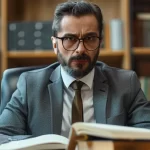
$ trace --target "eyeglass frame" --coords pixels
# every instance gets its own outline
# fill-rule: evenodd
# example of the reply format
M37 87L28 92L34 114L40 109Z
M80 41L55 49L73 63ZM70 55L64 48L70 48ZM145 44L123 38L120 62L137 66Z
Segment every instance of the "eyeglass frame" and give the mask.
M101 38L97 36L88 36L91 37L95 37L99 39L99 43L98 47L92 50L87 49L84 44L84 39L87 37L81 38L75 38L78 39L79 42L77 48L73 50L69 50L65 48L63 42L64 38L68 38L66 37L59 37L55 36L55 38L57 38L61 40L62 42L63 48L67 51L74 51L78 48L81 41L82 41L85 49L89 51L94 51L100 47L100 42Z

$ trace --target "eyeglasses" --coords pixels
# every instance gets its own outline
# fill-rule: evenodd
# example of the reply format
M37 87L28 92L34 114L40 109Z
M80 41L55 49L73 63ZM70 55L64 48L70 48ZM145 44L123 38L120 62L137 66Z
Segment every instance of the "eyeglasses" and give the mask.
M73 51L77 49L81 41L82 41L85 48L89 51L93 51L97 49L98 47L99 49L100 43L100 37L94 36L89 36L82 38L79 39L79 38L73 36L70 36L66 37L54 37L62 40L62 44L65 50L69 51Z

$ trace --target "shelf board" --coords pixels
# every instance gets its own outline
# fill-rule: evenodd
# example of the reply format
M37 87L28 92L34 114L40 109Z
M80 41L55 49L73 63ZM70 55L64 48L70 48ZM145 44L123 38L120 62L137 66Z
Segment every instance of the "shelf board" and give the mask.
M30 50L26 51L21 51L22 50L18 51L8 51L7 56L9 58L20 58L18 59L23 58L51 58L49 57L55 58L56 56L56 54L51 50L43 51L45 50L37 51L32 51L34 50L28 51ZM103 50L103 48L100 52L100 57L123 57L124 55L124 51L119 51Z
M133 48L133 55L135 59L136 63L138 63L140 61L149 61L150 59L150 46L149 48L147 47L137 47Z
M150 47L134 47L133 50L134 60L135 64L134 65L136 72L138 75L139 76L150 76L150 70L148 69L150 65Z
M10 58L20 58L18 59L23 58L43 58L52 57L56 57L55 53L54 52L49 50L48 52L48 50L46 51L42 50L44 51L40 50L42 51L35 51L31 50L25 51L19 50L21 51L17 50L19 51L8 51L7 55L9 59Z
M139 48L136 47L134 48L133 49L133 54L136 56L145 56L149 55L150 57L150 47L146 48L142 47L137 47Z
M30 61L30 65L41 65L50 64L57 61L57 57L53 50L46 50L36 51L30 50L32 51L27 50L29 51L9 51L7 52L7 56L9 67L24 66L28 66ZM122 67L122 63L124 54L124 51L113 51L109 49L101 49L98 59L100 61L102 61L111 66L118 67Z
M100 54L101 58L102 56L106 56L111 57L109 56L116 57L123 57L124 55L124 50L112 51L114 50L108 49L101 49Z

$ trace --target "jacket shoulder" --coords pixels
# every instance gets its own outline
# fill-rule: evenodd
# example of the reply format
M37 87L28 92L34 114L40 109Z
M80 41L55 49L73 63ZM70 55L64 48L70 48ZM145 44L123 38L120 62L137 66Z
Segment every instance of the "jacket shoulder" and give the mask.
M25 72L24 72L19 76L24 78L25 78L25 79L34 81L35 80L41 79L42 80L47 80L45 79L49 80L49 78L52 73L60 64L57 62L55 63L54 63L48 66L46 66L42 68L29 71Z
M127 80L125 79L130 80L133 76L137 76L135 72L133 70L129 70L113 67L112 67L102 62L98 61L96 64L96 69L100 71L107 79L107 80L112 79L118 81L118 80L123 81Z

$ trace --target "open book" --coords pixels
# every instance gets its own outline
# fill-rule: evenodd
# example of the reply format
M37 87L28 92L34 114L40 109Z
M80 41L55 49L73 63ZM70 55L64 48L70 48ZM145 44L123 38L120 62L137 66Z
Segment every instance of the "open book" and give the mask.
M48 149L52 150L57 149L66 149L68 144L68 139L65 137L58 135L52 134L48 134L46 135L42 135L37 137L21 140L16 141L12 141L8 143L3 143L5 144L0 145L0 150L34 150L39 149L43 150L45 149L49 150Z
M74 125L73 123L70 133L70 138L68 146L68 150L74 150L77 144L79 146L79 150L83 150L81 149L88 150L99 150L99 147L103 148L101 149L104 150L112 150L116 149L113 147L119 147L119 149L117 150L122 150L122 143L126 148L124 149L130 149L139 150L133 146L136 144L141 148L144 141L144 145L146 142L146 146L144 150L150 149L150 130L148 129L131 127L114 125L103 124L83 123L75 123ZM93 147L88 148L86 147L90 145L93 145ZM94 149L94 147L98 147L97 149ZM126 146L127 144L129 147ZM88 145L87 143L88 140Z
M70 150L74 150L76 146L79 142L80 141L84 142L85 141L94 141L92 140L101 141L111 141L115 140L124 141L149 141L150 143L150 130L148 129L137 128L121 126L113 125L102 124L88 123L76 123L74 124L73 124L71 129L69 139L59 135L50 134L48 135L44 135L36 137L18 141L14 141L0 145L0 150L23 150L42 149L64 149L68 148Z

